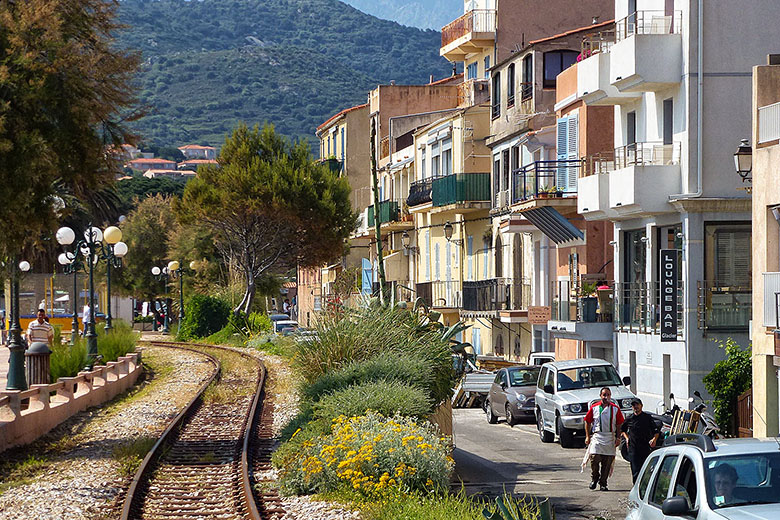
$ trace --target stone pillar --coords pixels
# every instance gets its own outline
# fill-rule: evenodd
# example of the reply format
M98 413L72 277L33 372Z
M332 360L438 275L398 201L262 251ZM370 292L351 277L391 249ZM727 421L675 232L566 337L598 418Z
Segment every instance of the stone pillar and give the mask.
M46 343L40 342L33 342L25 352L27 381L29 385L40 384L49 384L50 368L50 359L51 351Z

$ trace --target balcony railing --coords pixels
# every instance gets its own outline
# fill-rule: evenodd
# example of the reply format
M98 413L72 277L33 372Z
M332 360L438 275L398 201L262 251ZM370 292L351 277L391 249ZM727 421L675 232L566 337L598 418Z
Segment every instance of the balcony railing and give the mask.
M639 283L616 283L614 295L614 324L615 330L650 334L655 333L660 334L660 290L658 282L643 282ZM683 283L679 282L677 297L677 336L682 338L684 322L684 292Z
M681 144L677 142L666 144L659 142L645 142L643 143L633 143L616 148L611 152L602 152L588 156L585 161L585 166L582 171L582 176L587 176L595 174L602 174L631 166L660 166L680 164L681 152Z
M537 161L513 171L512 203L517 203L528 199L571 196L577 193L576 186L561 187L556 185L557 179L568 179L579 176L579 171L582 167L583 160L563 160L559 161Z
M381 139L380 144L380 153L379 157L382 158L388 157L390 154L390 147L389 136Z
M758 108L758 143L762 144L780 139L780 102Z
M459 38L472 33L488 33L496 31L496 10L472 10L449 24L443 27L441 33L441 48L445 47Z
M530 303L531 297L531 286L530 281L526 279L496 278L480 281L463 281L463 309L475 311L489 311L526 309Z
M400 218L400 206L398 201L388 200L379 203L379 220L380 224L390 222L398 221ZM368 226L375 226L374 213L374 206L372 205L368 207Z
M613 281L602 281L597 283L598 288L593 296L594 300L584 300L581 291L582 287L570 281L553 281L551 293L552 297L551 314L553 320L560 321L589 322L612 322L614 317L614 289L615 285ZM590 301L596 306L591 309L587 308L591 305Z
M616 39L616 34L614 30L604 31L584 38L581 44L581 58L584 59L594 54L608 52L614 44Z
M521 82L520 87L521 101L525 101L531 99L533 96L533 82Z
M407 199L407 206L414 206L427 203L432 201L432 188L433 178L429 178L413 182L410 186L409 196Z
M467 202L489 202L491 198L490 173L459 173L436 178L432 181L432 201L434 206L438 207L456 203Z
M660 10L649 10L647 11L637 11L624 18L616 23L616 40L620 41L634 35L665 34L680 34L682 26L682 11L674 11L670 13Z
M330 171L334 173L338 173L342 171L343 166L343 162L334 157L330 157L332 158L328 158L321 160L322 164L328 167Z
M417 297L421 298L429 307L445 307L456 308L461 306L462 300L462 289L460 281L434 281L418 283L415 286Z
M433 282L424 282L415 284L415 290L417 298L419 298L429 307L431 307L433 303Z
M697 308L698 328L704 330L747 331L752 315L752 288L748 285L727 285L722 283L710 281L698 281L697 286Z

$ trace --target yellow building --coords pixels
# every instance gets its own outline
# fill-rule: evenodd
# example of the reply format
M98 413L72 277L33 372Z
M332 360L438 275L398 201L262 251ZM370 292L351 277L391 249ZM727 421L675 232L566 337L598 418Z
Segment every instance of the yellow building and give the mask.
M753 291L752 295L753 409L753 435L757 437L778 436L778 368L780 364L780 336L778 324L778 295L780 291L780 175L776 166L780 161L780 55L769 56L769 65L758 66L753 69L753 125L752 148L752 263Z

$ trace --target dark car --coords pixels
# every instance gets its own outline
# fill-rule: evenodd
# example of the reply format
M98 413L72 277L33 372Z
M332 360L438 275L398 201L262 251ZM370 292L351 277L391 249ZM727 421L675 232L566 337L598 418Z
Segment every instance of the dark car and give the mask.
M499 416L504 416L510 426L516 424L522 418L530 420L534 419L536 385L541 366L517 366L504 368L497 372L485 403L485 410L488 422L492 424L496 423Z

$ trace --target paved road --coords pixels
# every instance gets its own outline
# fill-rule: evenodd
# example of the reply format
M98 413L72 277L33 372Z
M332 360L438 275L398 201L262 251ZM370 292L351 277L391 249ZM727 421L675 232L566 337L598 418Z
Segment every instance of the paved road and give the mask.
M609 519L622 520L625 516L625 500L632 484L628 463L617 456L617 465L609 482L610 492L589 491L590 476L588 467L585 473L580 473L580 466L584 453L584 449L564 449L557 443L544 445L540 440L534 424L522 424L510 427L501 420L498 424L489 425L480 409L456 409L454 413L454 425L456 472L469 494L480 492L489 495L499 493L504 489L519 494L550 496L555 507L557 520L590 519L598 515Z

